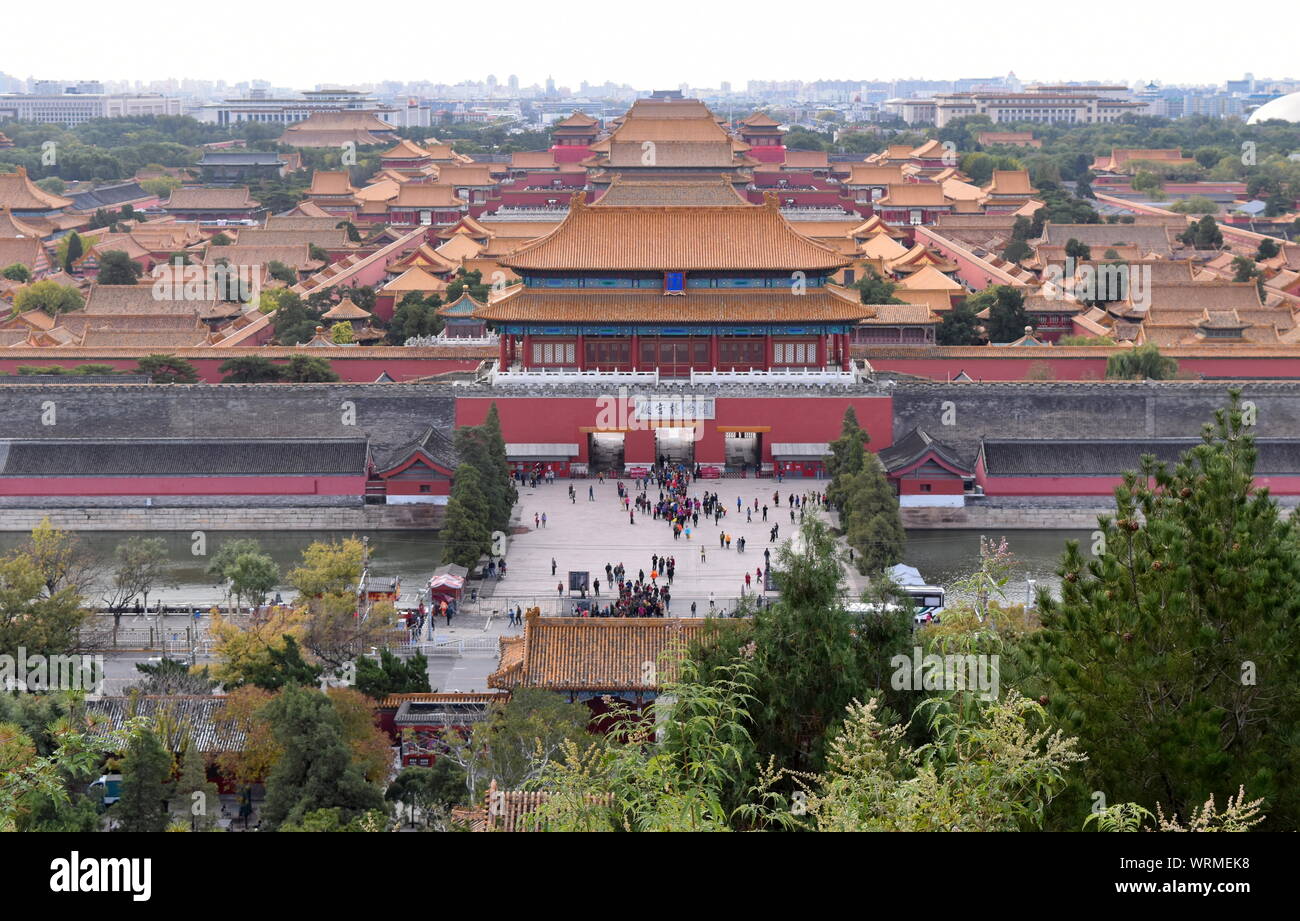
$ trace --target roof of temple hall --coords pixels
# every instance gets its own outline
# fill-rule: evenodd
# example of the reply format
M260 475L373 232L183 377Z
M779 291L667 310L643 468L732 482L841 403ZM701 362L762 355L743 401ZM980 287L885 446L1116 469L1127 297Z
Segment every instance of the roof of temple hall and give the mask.
M691 207L587 206L583 194L573 198L567 218L551 234L518 249L501 261L503 265L516 270L679 271L742 270L772 271L833 270L850 265L852 260L797 233L781 215L774 197L762 206Z
M736 190L730 180L721 175L716 179L679 178L663 180L649 180L627 179L617 174L608 189L592 207L637 206L743 207L749 204Z
M509 293L474 311L475 318L500 322L526 322L693 323L833 323L854 322L874 316L875 308L827 287L809 287L802 296L794 296L788 288L690 289L685 296L665 297L660 290L639 289L551 289L514 286Z
M711 622L702 618L611 618L543 617L531 612L526 616L523 636L501 638L500 668L487 679L489 688L541 687L555 690L630 691L653 692L673 676L673 649L684 649ZM646 662L658 663L658 668L647 671Z

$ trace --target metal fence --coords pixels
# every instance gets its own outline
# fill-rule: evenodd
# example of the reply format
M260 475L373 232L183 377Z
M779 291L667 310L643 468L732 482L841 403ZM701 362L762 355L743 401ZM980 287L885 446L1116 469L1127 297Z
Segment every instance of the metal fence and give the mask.
M93 623L82 630L80 637L84 647L101 650L143 651L156 651L171 656L210 655L214 640L204 627L189 626L182 628L124 625L114 630L111 624Z

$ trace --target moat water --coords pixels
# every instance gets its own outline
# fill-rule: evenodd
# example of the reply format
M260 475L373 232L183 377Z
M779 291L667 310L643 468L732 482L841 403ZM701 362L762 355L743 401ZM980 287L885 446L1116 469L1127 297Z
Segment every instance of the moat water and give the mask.
M203 605L219 602L223 595L206 572L210 558L225 541L241 538L255 538L285 573L298 564L302 551L313 541L342 539L354 532L310 531L250 532L207 532L206 554L196 554L190 531L149 533L166 541L168 551L167 584L150 595L166 602ZM382 531L356 534L369 539L373 577L382 581L401 576L405 598L411 598L443 561L444 545L436 531ZM984 533L994 539L1005 536L1017 562L1005 591L1010 602L1023 602L1035 586L1054 588L1060 583L1054 572L1068 540L1078 540L1085 549L1090 532L1069 530L1009 530ZM978 567L980 532L963 530L909 530L905 562L917 568L928 582L950 587ZM110 580L115 547L141 532L89 531L78 534L84 552L100 563L100 585ZM26 534L0 531L0 554L25 542ZM285 584L279 588L286 598L292 594Z

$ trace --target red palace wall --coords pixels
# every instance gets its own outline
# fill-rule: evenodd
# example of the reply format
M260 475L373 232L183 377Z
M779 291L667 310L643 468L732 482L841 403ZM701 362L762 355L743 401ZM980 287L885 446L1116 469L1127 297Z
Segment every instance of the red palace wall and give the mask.
M357 496L364 495L366 476L360 475L324 477L223 477L185 476L141 478L137 477L67 477L7 478L0 482L4 495L35 496L229 495L320 495Z
M753 146L745 153L749 156L764 163L784 163L786 156L786 148L782 145L765 145L763 146Z
M592 155L589 147L584 145L555 145L549 148L557 163L576 163L586 159Z
M852 404L860 424L871 434L870 449L878 450L892 444L892 400L886 396L848 398L829 396L821 397L739 398L719 397L716 402L716 418L703 422L703 437L694 445L696 462L722 464L725 460L725 432L768 426L771 430L761 432L762 462L772 463L771 443L829 442L839 436L845 411ZM456 405L456 426L481 425L494 401L497 405L505 440L509 443L577 443L579 452L574 461L588 462L587 434L594 429L602 409L593 398L571 398L499 397L491 398L460 398ZM624 431L624 463L649 463L656 457L654 429Z

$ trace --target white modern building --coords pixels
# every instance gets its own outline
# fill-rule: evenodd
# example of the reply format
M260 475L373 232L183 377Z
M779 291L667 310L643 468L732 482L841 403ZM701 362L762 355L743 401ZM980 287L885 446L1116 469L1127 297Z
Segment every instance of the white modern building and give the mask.
M383 121L396 127L428 127L432 124L430 107L414 98L403 98L400 103L387 104L366 93L344 89L308 90L295 97L268 97L264 91L254 90L247 97L206 104L193 113L199 121L212 124L225 125L253 122L286 126L305 120L315 112L370 111Z
M1124 116L1152 114L1150 101L1136 99L1129 87L1101 85L1039 85L1027 87L1023 92L999 91L936 94L931 98L891 99L885 103L885 109L898 115L909 124L932 124L940 128L959 118L980 115L988 116L996 124L1025 122L1080 124L1119 122Z
M0 121L15 120L48 124L75 125L96 119L105 118L177 115L185 114L182 99L155 94L52 93L6 94L0 95Z

